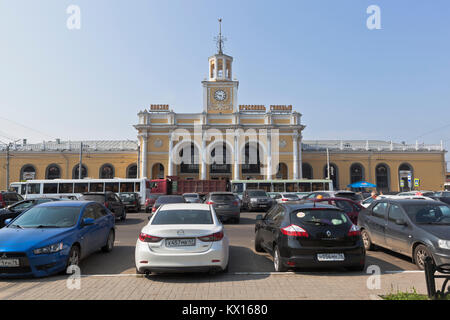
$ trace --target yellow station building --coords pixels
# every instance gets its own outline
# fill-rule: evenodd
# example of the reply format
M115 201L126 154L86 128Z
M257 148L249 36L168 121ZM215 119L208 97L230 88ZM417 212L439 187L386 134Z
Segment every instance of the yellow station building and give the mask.
M174 113L167 104L155 104L138 113L138 122L134 127L137 132L137 141L49 141L37 144L27 144L25 140L21 144L10 145L8 152L5 146L0 146L0 190L7 189L7 169L9 165L9 183L29 179L67 179L78 178L81 142L83 143L82 166L82 177L99 178L124 178L145 177L153 179L169 176L178 176L185 179L221 179L234 180L257 179L322 179L328 176L333 180L335 189L345 189L348 184L363 180L376 184L383 191L397 191L408 189L408 180L419 180L421 190L443 190L446 176L445 150L442 145L409 145L387 141L359 140L303 140L303 133L306 127L302 122L302 115L290 105L238 105L239 82L233 76L233 57L223 53L221 33L218 36L218 52L208 59L208 78L202 82L203 100L196 113Z

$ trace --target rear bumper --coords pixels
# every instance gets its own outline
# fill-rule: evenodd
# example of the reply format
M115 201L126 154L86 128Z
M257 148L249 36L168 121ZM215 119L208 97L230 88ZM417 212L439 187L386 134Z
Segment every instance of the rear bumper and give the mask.
M224 210L219 209L215 209L215 211L219 219L226 219L235 218L239 217L240 213L240 209L241 208L237 207L236 208Z
M272 207L272 203L251 203L251 201L248 205L249 209L253 210L262 209L268 209Z
M214 242L211 247L211 248L204 252L194 253L181 253L167 254L157 253L150 250L148 244L138 240L136 244L135 255L135 259L136 269L140 272L150 271L151 272L160 272L164 271L171 272L198 271L207 271L213 269L225 269L228 264L228 240L224 238L220 241Z

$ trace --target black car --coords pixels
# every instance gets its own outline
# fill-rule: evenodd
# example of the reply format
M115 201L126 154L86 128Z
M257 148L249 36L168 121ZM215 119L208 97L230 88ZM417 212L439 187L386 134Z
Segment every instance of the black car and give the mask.
M212 192L207 195L205 202L207 204L212 205L217 216L221 221L227 221L231 220L235 223L240 223L240 202L236 198L234 194L230 192Z
M122 192L118 194L120 198L125 206L125 208L128 212L130 211L139 212L141 208L140 199L141 199L139 193L133 192Z
M199 194L197 193L184 193L183 196L187 202L192 203L202 203L202 199L201 199Z
M353 271L363 271L365 266L365 251L359 228L353 224L345 213L336 207L319 203L292 203L288 204L277 204L263 216L258 214L255 229L255 251L260 252L266 251L273 256L275 270L280 273L291 268L340 267L345 267Z
M17 202L24 200L23 197L16 192L12 191L0 191L0 208L5 208Z
M54 201L58 201L61 199L55 198L36 198L34 199L24 200L15 203L5 208L0 210L0 228L3 228L5 225L5 220L10 219L14 219L22 213L30 208L42 203Z
M187 202L183 196L179 195L162 195L158 197L154 204L152 208L152 213L156 212L156 211L160 206L164 204L175 203L187 203Z
M444 202L448 204L450 204L450 191L441 191L437 192L432 193L434 194L429 195L429 197L439 201Z
M274 204L274 200L263 190L252 189L248 189L243 192L242 200L242 204L243 210L253 211L256 210L261 210L261 209L265 211L271 208Z
M424 269L424 261L427 256L432 257L436 265L450 264L450 206L445 203L433 200L389 199L391 198L385 198L374 202L366 209L360 212L358 220L366 250L372 250L376 246L380 246L405 255L411 257L416 264L420 269Z
M82 201L94 201L102 204L112 212L115 216L121 220L126 220L126 211L125 206L121 200L116 193L112 192L89 192L83 193L79 200Z

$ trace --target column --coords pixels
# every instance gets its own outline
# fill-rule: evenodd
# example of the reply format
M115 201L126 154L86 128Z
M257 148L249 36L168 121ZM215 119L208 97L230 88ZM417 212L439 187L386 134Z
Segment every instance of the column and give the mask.
M271 131L270 128L267 132L267 153L268 151L267 158L267 175L266 179L269 180L273 179L272 178L272 154L271 135Z
M141 158L142 158L141 177L143 178L147 177L147 147L148 133L146 132L142 133L140 135L141 139L142 137L142 141L141 150L142 154Z
M239 137L237 129L235 132L234 141L234 180L240 180L240 158L239 141Z
M298 173L299 179L303 179L303 175L302 158L302 135L300 134L298 141L298 169L299 175Z
M202 150L200 150L201 154L201 180L206 180L207 178L207 173L206 154L206 138L204 133L202 133Z
M294 131L293 140L293 179L298 179L298 132L296 131Z
M169 134L169 146L168 163L168 176L173 176L173 161L172 157L173 149L173 142L172 131L170 131Z

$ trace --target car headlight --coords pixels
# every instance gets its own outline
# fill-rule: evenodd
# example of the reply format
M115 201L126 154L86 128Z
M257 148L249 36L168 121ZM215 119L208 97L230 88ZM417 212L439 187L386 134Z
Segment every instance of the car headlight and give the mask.
M44 247L33 250L34 254L38 255L40 254L44 254L55 253L61 251L63 248L63 242L59 243Z
M257 199L255 198L251 198L250 201L253 202L257 202Z
M446 249L450 249L450 241L448 240L438 240L438 244L440 248Z

